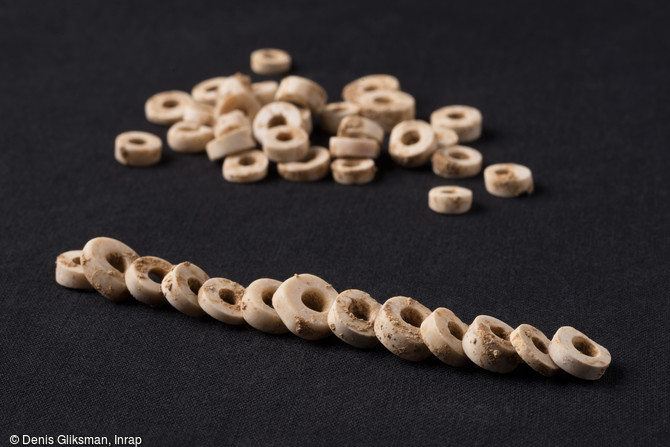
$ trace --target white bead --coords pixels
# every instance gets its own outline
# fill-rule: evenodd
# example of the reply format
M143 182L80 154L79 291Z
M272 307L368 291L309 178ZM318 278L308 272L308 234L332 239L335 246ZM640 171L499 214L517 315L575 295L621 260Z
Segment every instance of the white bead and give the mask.
M184 111L187 104L191 103L192 99L188 93L177 90L158 93L149 98L145 104L145 113L147 120L155 124L164 125L169 125L174 123L183 119Z
M278 87L275 98L276 101L283 101L293 103L306 108L309 108L312 113L319 114L327 102L327 93L319 84L309 79L297 76L289 76L282 79Z
M184 121L180 121L171 126L167 133L167 141L170 148L176 152L195 153L204 152L208 142L214 139L213 131L211 127L206 125L195 122Z
M311 134L313 129L312 117L312 113L308 108L297 106L301 116L302 123L301 127L309 134Z
M331 170L333 175L333 179L338 183L346 185L370 183L374 178L377 170L374 159L348 158L341 158L331 162Z
M82 250L73 250L62 253L57 257L56 262L55 278L57 283L62 286L74 289L91 289L93 288L85 276L81 263L81 258Z
M391 298L384 303L377 316L374 326L376 336L383 345L394 354L404 359L412 361L420 361L430 356L431 352L425 344L420 333L420 327L423 322L431 313L429 309L412 298L401 296Z
M420 120L410 120L401 122L395 126L391 132L389 139L389 152L394 162L403 167L418 167L428 162L437 147L437 143L433 129L428 123Z
M252 92L261 105L265 105L274 101L274 97L275 97L278 86L278 82L270 80L260 82L252 83L251 88Z
M162 152L162 143L160 138L148 132L136 131L128 131L118 135L115 140L115 158L119 163L130 166L142 167L156 164L160 161Z
M338 295L328 314L328 323L331 330L338 338L351 345L360 348L369 348L377 345L378 341L375 334L374 327L374 323L378 313L382 306L368 294L362 291L354 289L350 289L343 292Z
M274 334L282 334L288 332L288 329L272 306L272 298L277 288L281 285L281 281L267 278L263 278L254 281L246 288L245 293L240 306L245 321L255 328L264 332Z
M371 139L362 138L342 137L336 136L330 138L329 142L330 154L333 158L377 158L380 153L380 146L378 142Z
M163 279L161 285L161 289L166 299L174 308L187 315L193 317L200 317L206 314L198 303L198 294L201 287L210 277L199 267L189 262L183 262L174 266Z
M323 109L320 118L320 127L326 132L330 134L337 134L341 122L345 117L358 115L360 108L357 104L350 102L334 102L326 105Z
M254 149L230 155L226 157L222 166L222 172L223 176L227 181L237 183L248 183L260 181L267 176L269 163L267 156L261 151Z
M241 110L252 122L262 105L250 91L245 90L240 92L234 93L219 97L215 106L214 113L217 118L222 115L237 110Z
M248 117L240 110L235 110L221 115L217 117L214 129L214 137L217 138L233 130L241 128L251 128L251 123Z
M224 323L234 325L239 325L244 324L244 319L240 307L241 301L245 291L244 287L237 283L224 278L211 278L202 284L198 292L198 303L201 309L213 318Z
M137 253L125 244L115 239L104 237L98 237L88 241L82 251L80 258L81 264L86 278L93 287L105 297L113 301L121 301L131 296L125 284L124 273L135 259L139 257Z
M227 79L227 77L215 77L203 81L194 86L191 92L193 99L199 103L214 105L220 95L220 89Z
M432 169L436 175L446 178L465 178L477 175L481 171L482 165L482 156L480 152L472 148L464 146L455 145L451 146L438 148L431 157Z
M534 370L545 376L552 376L560 369L551 358L548 352L550 341L541 331L530 325L526 324L522 324L513 331L510 336L510 340L521 359L527 363Z
M214 107L210 105L193 101L192 101L186 105L184 110L183 121L189 122L193 122L204 125L211 126L215 123L214 114Z
M401 89L398 79L391 75L377 74L375 75L370 75L359 78L351 82L345 86L342 92L342 96L345 101L354 102L354 103L358 102L360 96L368 92L378 90L393 91Z
M500 320L486 315L480 315L474 319L464 336L462 341L463 351L473 363L489 371L500 373L508 373L514 370L517 366L520 360L509 338L513 328Z
M360 114L375 121L381 125L385 132L390 132L394 126L403 121L409 120L413 120L415 116L415 100L411 95L400 91L379 90L365 93L360 96L357 101L361 108Z
M426 345L435 356L443 362L451 366L463 366L469 361L463 350L462 341L464 335L468 328L468 325L462 322L451 310L441 307L436 309L422 322L420 330L422 338Z
M453 185L441 186L432 188L429 192L428 199L429 208L434 211L441 214L463 214L471 209L473 195L470 189Z
M281 177L287 180L297 182L310 182L319 180L323 178L329 173L330 167L330 154L328 149L318 146L311 146L306 157L300 161L281 163L277 165L278 172Z
M383 142L385 133L383 128L376 122L370 119L360 116L352 116L345 116L341 121L336 136L358 138L365 138L375 140L381 145Z
M465 143L473 141L480 137L482 130L482 116L480 111L474 107L459 105L453 105L440 108L431 114L431 125L438 130L441 129L450 129L454 131L458 134L458 142Z
M295 105L285 102L271 102L261 108L253 121L253 131L255 139L261 144L263 144L265 134L270 128L282 125L287 125L293 127L301 127L305 128L301 111Z
M447 147L452 146L458 144L459 140L458 135L454 130L448 128L442 127L431 126L435 132L436 140L437 138L438 147Z
M576 329L568 326L565 326L558 329L549 345L549 354L558 367L572 375L585 380L594 380L598 379L605 373L611 362L611 356L608 350L604 347L598 344Z
M162 292L160 282L156 282L149 276L151 272L162 279L173 268L172 264L165 260L157 257L148 256L138 258L133 261L125 272L124 277L126 285L131 295L139 301L152 307L162 306L167 302Z
M505 198L511 198L526 194L530 194L535 190L531 170L524 166L512 163L503 163L488 166L484 171L484 179L486 188L489 193L495 196Z
M206 150L208 157L211 161L219 160L227 156L254 148L257 145L251 135L251 129L242 127L231 130L210 141L206 146Z
M270 128L265 134L263 138L263 151L269 159L278 163L283 163L301 160L305 158L309 151L310 143L308 134L303 128L283 125Z
M250 63L251 69L254 73L262 75L275 75L284 73L290 70L292 61L291 62L291 57L285 50L270 48L263 48L252 51L250 58Z

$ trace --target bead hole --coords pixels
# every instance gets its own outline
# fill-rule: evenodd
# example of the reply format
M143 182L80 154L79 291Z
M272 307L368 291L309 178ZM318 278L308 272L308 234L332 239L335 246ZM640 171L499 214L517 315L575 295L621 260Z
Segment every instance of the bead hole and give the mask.
M537 337L532 337L532 341L535 346L538 350L544 354L548 354L548 350L547 347L544 342Z
M324 311L325 305L325 301L322 295L319 291L309 290L302 293L301 299L304 305L310 309L316 312L320 312Z
M231 290L226 288L223 288L219 290L218 294L220 299L226 303L232 305L236 305L237 303L236 297L235 293Z
M499 169L495 171L495 174L500 175L500 176L509 174L509 170L507 169Z
M371 310L369 305L365 301L355 300L350 303L348 309L349 313L350 313L357 319L368 321L370 317Z
M509 340L509 334L506 330L501 327L495 326L494 326L490 328L492 333L498 337L504 340Z
M590 357L594 357L599 354L598 350L593 343L581 336L578 336L573 338L572 342L575 348L580 352L585 355Z
M282 115L274 115L268 122L268 126L269 128L281 125L285 125L286 124L286 120L284 116Z
M460 112L452 112L447 114L448 118L453 119L462 119L465 117L464 113Z
M276 136L277 140L282 141L288 141L292 140L293 137L291 133L285 132L281 132Z
M462 160L468 159L469 157L468 155L462 152L458 151L453 151L449 153L449 156L455 159Z
M163 106L166 108L172 108L176 107L179 103L179 102L173 99L168 99L163 102Z
M254 164L255 163L255 159L251 156L244 156L239 160L239 164L243 166L249 166Z
M218 86L217 85L213 85L206 88L207 93L208 92L214 92L218 90Z
M273 308L272 301L273 296L274 294L274 290L272 289L267 289L262 292L261 297L265 305L269 306L269 307Z
M453 189L445 189L441 191L443 192L441 193L449 195L450 194L454 194L456 191Z
M448 329L452 336L453 336L459 340L462 340L464 333L460 325L459 325L453 321L449 321L448 326L447 324Z
M420 136L418 132L414 130L411 130L406 132L402 135L401 140L404 145L411 145L415 144L420 140Z
M420 327L424 319L420 312L416 309L408 306L402 309L400 313L401 318L407 323L415 327Z
M353 160L346 160L341 164L346 167L355 167L359 165L360 163L359 161Z
M378 86L376 85L365 85L363 88L364 91L373 91L378 89Z
M129 140L129 143L139 145L141 145L145 144L146 141L144 139L140 138L133 138Z
M80 265L81 261L80 262L80 257L75 257L72 259L72 263L74 263L76 265Z
M189 278L187 282L190 289L193 293L197 295L201 287L201 282L195 278Z
M116 253L113 253L108 255L106 259L113 268L123 273L125 272L125 263L123 258L120 254Z
M378 96L380 97L375 97L374 100L375 103L383 104L387 104L392 102L390 98L383 96Z
M149 279L155 282L160 284L162 281L166 273L160 269L155 268L149 271L148 274Z

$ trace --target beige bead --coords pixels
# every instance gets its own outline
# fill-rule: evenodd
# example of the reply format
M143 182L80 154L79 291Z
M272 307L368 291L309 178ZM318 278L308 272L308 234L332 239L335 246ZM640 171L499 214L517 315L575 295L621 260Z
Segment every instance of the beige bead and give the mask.
M200 103L192 101L185 106L184 112L183 121L196 123L212 127L215 121L214 116L214 107L208 104Z
M323 109L320 118L320 127L326 132L330 134L337 134L341 122L345 117L352 116L357 116L361 108L357 104L350 102L334 102L326 105Z
M394 162L401 166L411 168L420 166L429 161L433 153L437 148L437 143L433 129L428 123L420 120L408 120L400 123L395 126L392 131L389 138L389 152Z
M193 98L196 102L212 105L216 104L217 100L220 95L220 88L226 81L228 77L215 77L203 81L194 86L191 92Z
M331 334L327 319L328 313L338 294L332 286L317 276L309 274L297 274L282 283L273 295L272 303L279 316L289 330L296 335L304 339L313 340L325 338Z
M431 124L438 130L444 128L451 129L457 133L459 142L464 143L474 141L480 137L482 129L482 116L479 110L473 107L460 105L453 105L440 108L432 113L430 118Z
M239 73L233 75L226 78L221 84L219 88L217 102L224 97L244 93L252 93L251 81L250 76Z
M143 167L153 165L159 162L161 158L162 148L162 143L160 138L148 132L136 131L128 131L118 135L115 140L115 159L121 164L130 166Z
M201 309L213 318L224 323L234 325L243 325L245 321L242 315L240 304L245 292L244 287L237 283L223 278L211 278L202 284L198 292L198 303Z
M587 380L595 380L601 378L611 363L611 356L608 350L604 347L598 344L576 329L568 326L565 326L558 329L549 345L549 355L556 365L570 374L579 378Z
M441 186L432 188L429 192L428 199L429 208L434 211L441 214L462 214L467 212L471 209L473 195L470 189L453 185Z
M505 198L511 198L519 196L523 194L531 194L534 189L534 185L531 171L527 167L512 163L503 163L488 166L484 171L484 179L486 188L489 193L495 196Z
M165 260L157 257L148 256L138 258L133 261L125 272L124 277L126 285L131 295L139 301L152 307L162 306L167 302L161 290L161 283L153 280L149 274L154 274L162 280L172 268L172 264Z
M217 118L222 115L236 110L240 110L252 121L260 109L261 105L254 95L249 91L244 91L237 93L235 93L220 97L216 104L214 113Z
M231 155L225 158L222 168L222 172L223 176L227 181L237 183L248 183L260 181L267 176L269 163L267 156L262 151L253 149Z
M285 125L271 127L264 135L263 140L263 150L270 160L280 163L283 163L302 160L306 157L309 151L310 144L309 137L306 131L302 128Z
M251 123L248 117L240 110L235 110L221 115L216 119L216 123L214 127L214 137L217 138L225 134L230 131L241 128L251 128Z
M462 322L451 310L441 307L435 310L422 323L420 329L421 335L426 345L435 356L443 362L451 366L461 367L470 361L463 351L462 342L463 337L469 326Z
M341 158L336 160L331 163L331 169L334 180L338 183L346 185L359 184L363 184L371 182L374 178L377 170L374 160L370 159Z
M185 108L187 104L191 103L192 99L188 93L174 90L158 93L149 98L145 104L145 114L148 121L160 125L169 125L174 123L183 119Z
M530 325L526 324L522 324L513 331L510 336L510 340L521 359L527 363L534 370L545 376L553 376L559 369L550 356L548 349L550 341L541 331Z
M163 279L161 285L161 289L165 297L170 304L179 311L191 317L200 317L206 315L200 306L198 300L198 294L201 287L210 277L199 267L189 262L183 262L174 266Z
M81 252L80 261L86 278L93 287L105 297L113 301L122 301L128 298L130 294L125 282L124 273L135 259L139 257L137 253L125 244L115 239L104 237L98 237L88 241Z
M294 105L286 102L273 102L266 105L261 108L253 121L253 130L254 136L259 143L263 144L265 134L270 128L283 125L287 125L293 127L303 127L307 132L300 109Z
M458 134L453 130L448 128L432 126L435 134L439 148L448 147L456 145L459 141Z
M300 161L281 163L277 165L279 175L286 180L297 182L308 182L317 181L328 175L330 168L330 154L327 149L319 146L311 146L306 157Z
M514 370L520 361L515 349L509 339L513 328L500 320L486 315L479 315L472 323L465 334L462 342L463 350L471 361L481 367L489 371L500 373L508 373Z
M431 158L433 172L437 175L446 178L465 178L475 176L481 171L482 165L482 156L480 152L472 148L464 146L455 145L453 146L438 148L433 154Z
M278 82L270 80L260 82L252 83L251 88L252 92L261 105L265 105L274 101L274 97L275 97L278 86Z
M370 75L354 80L345 86L342 92L342 96L345 101L354 102L354 103L358 102L360 96L368 92L381 90L390 91L395 91L400 89L400 85L398 79L391 75L377 74L375 75Z
M365 292L354 289L349 289L339 294L332 305L328 314L328 323L331 330L336 336L345 342L355 347L362 348L370 348L377 345L378 341L375 334L374 327L374 323L381 306L378 302Z
M361 95L358 99L358 103L361 107L360 115L375 121L381 125L385 132L390 132L394 126L403 121L409 120L413 120L415 116L415 101L412 96L404 92L398 91L381 90L377 91L371 91Z
M384 303L379 312L375 321L374 328L376 336L383 345L394 354L404 359L412 361L419 361L428 357L431 353L421 337L420 327L423 322L431 313L429 309L412 298L401 296L391 298Z
M208 142L212 141L214 137L212 127L195 122L181 121L171 126L167 133L167 141L170 148L177 152L190 153L195 153L204 152Z
M263 278L254 281L247 287L240 306L245 321L255 328L264 332L274 334L282 334L288 332L288 329L272 306L272 298L276 290L282 283L276 280L267 278Z
M330 153L333 158L377 158L380 153L380 146L377 141L370 139L362 138L342 137L336 136L329 139Z
M227 156L254 148L256 144L251 134L251 129L247 127L243 127L231 130L210 141L206 146L206 150L208 157L211 161L219 160Z
M311 134L313 130L312 114L309 109L299 106L297 106L301 116L302 124L302 128L309 134Z
M251 69L254 73L262 75L275 75L284 73L289 71L291 67L291 57L285 50L270 48L264 48L252 51L250 58L250 63Z
M385 133L383 128L376 122L370 119L360 116L346 116L341 121L337 132L337 136L357 138L365 138L375 140L381 145L383 142Z
M305 108L309 108L312 113L319 114L327 102L327 93L319 84L309 79L297 76L289 76L282 79L279 85L275 98L276 101L282 101L294 103Z
M55 278L57 283L62 286L74 289L93 289L93 288L85 276L81 263L81 258L82 250L73 250L62 253L57 257L56 262Z

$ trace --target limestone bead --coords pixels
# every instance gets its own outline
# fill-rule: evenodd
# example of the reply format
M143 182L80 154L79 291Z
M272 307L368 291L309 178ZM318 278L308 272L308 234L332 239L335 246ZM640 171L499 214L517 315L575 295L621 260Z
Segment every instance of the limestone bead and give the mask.
M281 101L290 102L309 109L314 114L320 114L327 101L327 93L319 84L307 78L296 76L289 76L282 79L278 87L275 98L276 101Z
M192 101L186 105L184 111L183 121L196 123L212 127L215 123L214 114L214 107L208 104Z
M202 284L198 292L198 303L201 309L213 318L224 323L234 325L240 325L245 323L240 307L241 301L245 291L244 287L237 283L224 278L210 278Z
M161 281L172 268L172 264L165 260L154 256L144 256L134 260L124 274L125 282L131 295L139 301L152 307L162 306L167 302L162 292L160 282L156 282L150 277L150 273L156 275Z
M565 326L558 329L549 345L549 354L558 367L572 375L585 380L595 380L601 378L611 363L611 356L608 350L604 347L596 343L584 334L572 327Z
M439 109L433 112L430 119L432 125L437 129L445 128L454 130L458 135L458 142L465 143L473 141L480 137L482 130L482 116L480 111L473 107L461 105L451 105Z
M375 334L374 327L374 323L378 313L382 306L367 293L356 289L349 289L339 294L336 298L328 314L328 323L331 330L336 336L345 342L355 347L362 348L370 348L377 345L378 341Z
M273 295L272 303L279 316L289 330L296 335L304 339L313 340L325 338L331 334L327 319L328 313L338 294L332 286L322 279L314 275L308 274L297 274L282 283Z
M359 97L358 102L361 108L360 114L365 117L373 120L380 124L385 132L390 132L394 126L403 121L409 120L413 120L415 116L415 101L412 96L404 92L400 91L379 90L365 93Z
M278 172L281 177L287 180L297 182L310 182L317 181L328 175L330 168L330 154L328 149L318 146L311 146L306 157L299 161L280 163L277 166Z
M278 101L267 104L261 108L253 121L253 130L254 136L259 143L263 144L265 134L270 128L282 125L288 125L292 127L302 127L307 131L301 112L295 105L286 102Z
M257 145L252 137L250 129L242 127L231 130L221 135L207 143L206 150L208 157L211 161L219 160L227 156L254 148Z
M91 289L93 288L85 276L81 263L82 250L72 250L59 254L56 260L55 278L57 283L62 286L74 289Z
M217 118L222 115L237 110L241 110L252 122L261 107L261 104L251 92L247 90L222 96L218 100L216 104L214 113Z
M252 51L250 58L250 65L253 72L262 75L275 75L284 73L290 70L292 61L291 56L284 50L272 48L263 48Z
M240 73L236 73L228 77L222 82L219 88L217 102L222 98L235 94L246 93L252 93L251 80L249 76Z
M204 152L208 142L214 139L213 131L211 127L206 125L195 122L184 121L180 121L171 126L167 133L167 142L171 149L177 152L190 153L197 153Z
M500 320L486 315L481 315L475 318L464 335L462 343L464 352L472 362L489 371L500 373L508 373L514 370L521 361L509 339L513 328Z
M458 144L459 140L457 133L451 129L442 127L432 126L435 134L439 148L452 146Z
M431 353L421 337L420 327L423 322L431 313L429 309L412 298L401 296L389 298L382 306L375 321L374 328L376 336L383 345L394 354L404 359L412 361L419 361L428 357Z
M228 77L214 77L203 81L194 86L191 92L193 99L199 103L202 103L210 105L215 105L220 94L220 90L222 86L226 81Z
M369 158L341 158L331 162L331 169L334 180L338 183L346 185L359 184L363 184L371 182L374 178L377 170L374 160Z
M266 278L261 278L251 283L246 289L240 307L245 321L253 327L264 332L274 334L282 334L288 332L288 329L272 306L272 299L275 292L282 283L277 280Z
M331 137L329 141L330 153L333 158L377 158L380 153L380 144L375 140L364 138L344 137L334 136L336 137Z
M168 302L175 308L186 315L193 317L200 317L206 314L198 303L198 294L201 287L210 277L199 267L189 262L183 262L174 266L163 279L161 283L161 289Z
M248 183L260 181L266 177L268 172L269 162L267 156L260 150L253 149L230 155L226 157L222 166L222 174L226 181L237 183Z
M446 178L465 178L475 176L481 171L483 158L480 152L472 148L458 145L446 147L441 147L436 150L431 157L432 169L436 175Z
M330 134L337 134L341 122L345 117L352 116L357 116L361 108L355 103L344 101L346 102L336 102L327 104L323 109L320 118L320 127L326 132Z
M270 80L253 83L251 84L251 88L252 92L261 105L265 105L274 101L274 97L275 97L278 86L278 82Z
M363 138L371 139L376 141L381 145L383 142L385 133L383 128L376 122L370 119L360 116L355 116L351 115L343 118L338 128L337 135L342 137Z
M522 324L515 329L510 335L510 340L520 358L528 364L534 370L545 376L552 376L560 369L551 358L548 349L551 341L538 329L528 324Z
M396 91L400 89L400 84L397 78L391 75L381 74L375 74L359 78L351 82L345 86L342 92L342 97L345 101L357 103L360 96L368 92L381 90L390 91Z
M436 309L425 319L421 325L420 330L422 338L426 345L437 358L448 365L458 367L465 365L469 360L463 351L462 342L463 337L469 326L462 322L451 310L441 307Z
M153 165L160 161L162 152L162 143L159 137L151 133L139 131L127 131L118 135L115 140L115 159L120 163L128 166L143 167Z
M511 163L502 163L488 166L484 171L484 179L486 188L489 193L495 196L505 198L510 198L517 197L524 194L532 194L534 187L532 173L529 168L522 165Z
M433 153L437 148L437 143L434 132L429 124L420 120L408 120L397 124L393 129L389 138L389 152L394 162L401 166L410 168L420 166L429 161Z
M285 125L271 127L265 134L263 138L263 151L269 159L278 163L282 163L298 161L305 158L309 151L310 143L308 135L306 131L300 127L296 127Z
M429 192L428 199L429 208L434 211L441 214L463 214L470 210L472 203L473 195L471 189L453 185L446 185L432 188Z
M155 124L164 125L170 125L183 119L185 108L192 100L191 96L187 93L182 91L173 90L155 94L148 99L145 104L145 113L147 120Z
M124 273L135 259L139 257L135 251L120 241L105 237L98 237L88 241L84 247L80 257L81 264L86 278L93 287L106 298L115 301L121 301L127 299L130 295L125 282Z
M236 110L220 115L216 120L214 127L214 137L217 138L230 131L241 128L246 128L251 129L251 122L247 116L240 110Z

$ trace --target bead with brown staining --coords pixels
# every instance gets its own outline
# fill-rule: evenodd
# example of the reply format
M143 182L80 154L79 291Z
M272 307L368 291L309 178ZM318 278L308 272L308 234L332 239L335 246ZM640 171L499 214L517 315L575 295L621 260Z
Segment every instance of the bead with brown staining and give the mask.
M441 214L462 214L467 212L471 209L473 195L471 189L453 185L446 185L432 188L429 192L428 199L429 208L434 211Z
M228 77L214 77L203 81L194 86L191 92L193 99L199 103L202 103L210 105L214 105L220 95L220 90L222 86L226 81Z
M404 92L400 91L379 90L365 93L359 97L358 102L361 108L360 114L365 117L373 120L380 124L385 132L390 132L394 126L403 121L409 120L413 120L415 116L415 101L412 96Z
M262 75L275 75L284 73L290 70L292 61L291 56L284 50L272 48L263 48L252 51L250 58L250 63L251 69L254 73Z
M212 127L215 121L214 116L214 107L211 105L192 101L186 105L184 110L183 121L196 123Z
M466 364L470 361L463 351L462 342L463 337L469 326L462 322L451 310L441 307L436 309L423 322L420 329L421 335L426 345L435 356L443 362L451 366L459 367Z
M486 370L498 373L508 373L514 370L521 361L509 338L513 328L496 318L484 315L480 315L474 319L464 336L462 342L463 350L471 361Z
M335 300L328 314L328 323L331 330L336 336L345 342L355 347L362 348L370 348L377 345L378 341L375 334L374 328L374 324L381 305L367 293L356 289L349 289L339 294Z
M216 120L214 128L214 137L217 138L233 130L243 128L251 129L251 122L247 116L240 110L236 110L220 115Z
M213 131L211 127L206 125L195 122L184 121L180 121L171 126L167 133L167 141L170 148L176 152L189 153L195 153L204 152L208 142L214 139Z
M314 114L320 114L327 101L327 93L319 84L307 78L296 76L289 76L282 79L278 87L275 98L276 101L283 101L293 103L309 109Z
M217 103L222 98L232 95L244 93L252 93L250 76L239 73L233 75L226 78L221 84L218 91Z
M282 334L288 332L288 329L272 306L272 298L278 287L282 284L281 281L267 278L261 278L251 283L246 289L241 304L241 310L245 321L255 328L264 332L274 334Z
M373 139L335 136L330 138L329 142L330 154L333 158L377 158L380 153L380 146L378 142Z
M241 110L252 122L261 107L261 104L251 92L246 90L240 92L229 94L218 99L214 110L214 113L217 118L222 115L237 110Z
M330 168L330 154L328 149L318 146L311 146L306 157L299 161L284 163L279 163L277 167L279 175L286 180L297 182L308 182L317 181L328 175Z
M357 103L361 95L373 91L385 90L386 91L396 91L400 89L400 84L397 78L391 75L381 74L375 74L359 78L351 82L345 86L342 92L342 96L345 101Z
M483 158L480 152L472 148L465 146L456 145L447 147L441 147L436 150L431 157L432 169L436 175L446 178L465 178L475 176L481 171Z
M201 287L210 277L199 267L189 262L183 262L176 265L166 274L161 283L161 289L168 302L175 308L186 315L193 317L200 317L206 315L200 306L198 300L198 294Z
M263 151L269 159L278 163L283 163L301 160L305 158L309 151L310 143L308 134L303 128L284 125L271 127L265 134L263 138Z
M89 290L93 288L85 276L81 263L81 258L82 250L72 250L60 254L56 260L55 278L57 283L62 286L74 289L85 289Z
M134 260L125 272L124 277L126 285L131 295L139 301L152 307L158 307L163 305L167 302L161 290L161 281L172 268L172 264L165 260L154 256L144 256ZM154 281L149 274L155 275L161 280L158 282Z
M115 159L120 163L128 166L143 167L153 165L160 161L162 153L162 143L160 138L153 134L147 132L137 131L128 131L118 135L115 140Z
M465 143L473 141L480 137L482 130L482 116L480 111L473 107L461 105L451 105L439 109L433 112L430 119L432 126L437 130L445 128L455 131L458 135L458 142Z
M222 174L226 181L237 183L248 183L260 181L267 176L269 163L267 156L260 150L253 149L227 156L222 166Z
M560 369L551 358L548 349L551 341L538 329L528 324L522 324L513 331L510 336L510 340L520 358L528 364L534 370L545 376L552 376Z
M320 118L320 127L326 132L333 135L338 133L338 129L342 120L346 117L351 116L357 116L361 108L355 103L344 101L346 102L336 102L327 104L323 109Z
M340 123L337 133L337 135L342 137L363 138L371 139L376 141L381 145L383 142L385 133L383 128L376 122L370 119L360 116L352 116L345 116Z
M383 345L394 354L404 359L412 361L419 361L429 357L431 353L421 337L420 327L423 322L431 313L429 309L412 298L401 296L389 298L382 306L375 321L374 328L376 336Z
M148 121L155 124L164 125L170 125L183 119L184 112L186 105L192 101L191 96L186 92L174 90L158 93L149 98L145 104L145 114Z
M595 380L601 378L611 363L611 355L607 349L592 340L584 334L572 327L565 326L558 329L550 342L548 351L551 358L557 366L572 375L579 378L587 380Z
M250 128L246 128L242 127L231 130L208 142L206 146L206 150L208 157L211 161L219 160L227 156L254 148L257 144L252 137Z
M532 193L534 189L532 173L529 168L522 165L511 163L502 163L488 166L484 171L484 179L486 188L489 193L495 196L505 198L511 198L526 194L528 195Z
M240 325L245 323L240 306L245 291L244 287L237 283L224 278L211 278L204 282L198 292L198 303L201 309L213 318L224 323L234 325Z
M389 152L394 162L401 166L411 168L420 166L429 161L433 153L437 148L437 143L433 129L428 123L420 120L408 120L400 123L395 126L392 131L389 138Z
M128 298L130 294L125 282L124 273L133 261L139 257L135 251L120 241L105 237L98 237L88 241L82 251L80 258L81 265L87 280L95 289L105 297L113 301L122 301Z
M374 178L377 170L374 160L367 158L341 158L331 162L331 169L334 180L338 183L346 185L359 184L363 184L371 182Z
M300 109L294 105L286 102L277 101L267 104L261 108L253 121L253 130L254 136L259 143L263 144L265 134L269 129L277 126L286 125L294 127L303 127L307 132Z
M332 286L322 279L314 275L308 274L297 274L282 283L273 295L272 303L279 316L289 330L296 335L304 339L313 340L325 338L331 334L327 319L328 313L338 294Z
M453 130L448 128L432 126L435 133L437 143L440 148L444 147L448 147L456 145L459 141L458 134Z
M278 82L270 80L253 83L251 85L251 90L254 95L261 105L265 105L274 101L274 97L275 97L278 86Z

